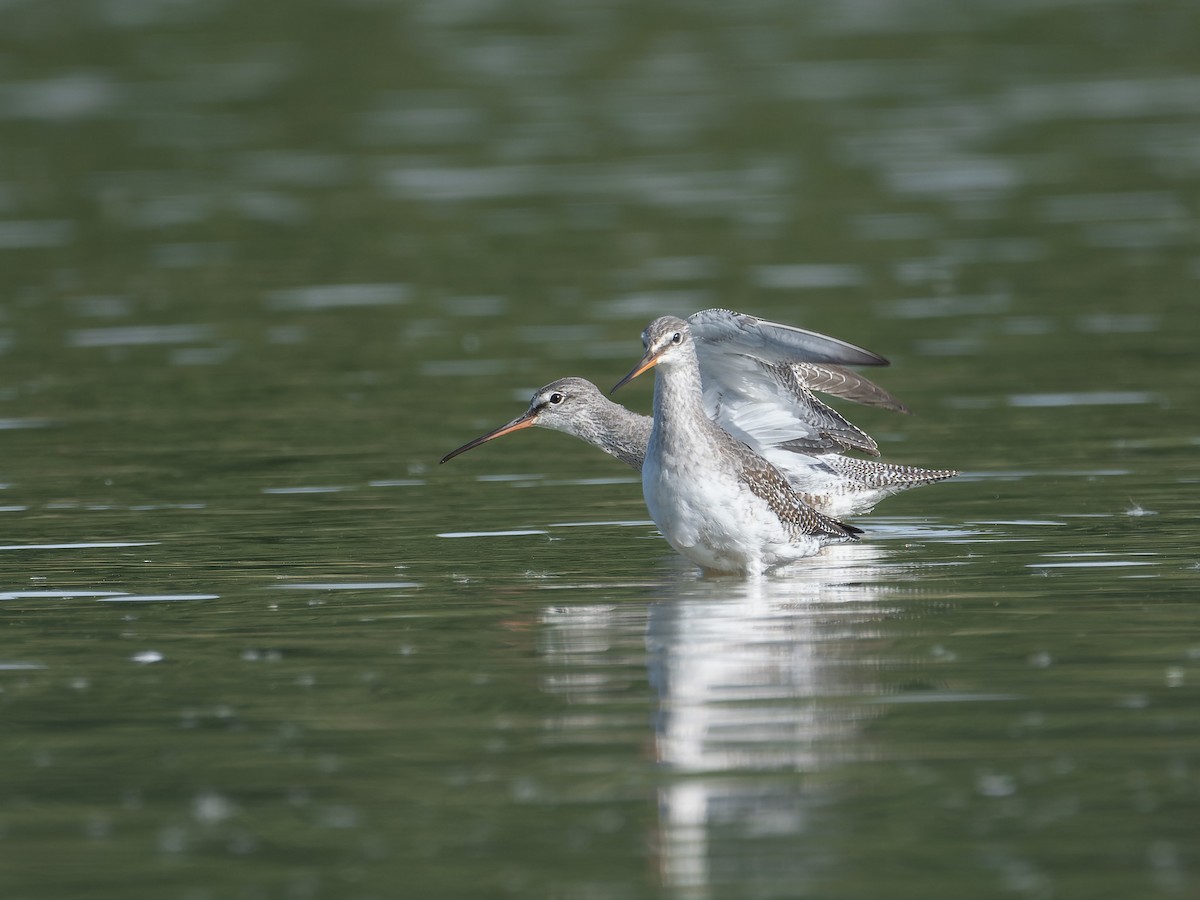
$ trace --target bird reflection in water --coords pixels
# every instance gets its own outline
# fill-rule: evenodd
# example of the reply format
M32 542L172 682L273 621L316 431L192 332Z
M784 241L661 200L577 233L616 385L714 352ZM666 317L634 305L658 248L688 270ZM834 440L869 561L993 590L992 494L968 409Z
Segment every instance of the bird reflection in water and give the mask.
M810 832L813 810L829 803L830 783L810 777L847 757L868 707L845 699L874 693L872 669L860 663L863 643L877 638L895 574L883 548L860 544L830 548L824 556L803 562L789 577L751 580L674 577L660 586L661 598L647 605L617 604L545 608L539 645L548 669L542 688L565 697L578 711L554 724L582 741L613 733L612 702L627 695L633 678L647 677L656 694L652 741L655 761L662 771L655 845L664 884L674 889L698 891L733 878L750 885L756 877L750 860L739 857L737 834L786 840L789 848L771 859L771 883L778 884L782 873L798 886L810 872L812 860L797 852L794 839ZM614 658L635 659L639 645L645 650L645 672L612 664ZM631 727L622 712L619 728Z

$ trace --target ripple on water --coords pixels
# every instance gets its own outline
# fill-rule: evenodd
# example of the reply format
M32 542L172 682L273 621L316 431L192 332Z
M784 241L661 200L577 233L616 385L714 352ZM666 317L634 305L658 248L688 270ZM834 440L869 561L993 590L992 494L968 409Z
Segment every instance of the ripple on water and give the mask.
M549 528L606 527L654 527L653 520L607 520L572 522L551 523L546 526Z
M887 317L906 319L916 319L981 315L998 315L1009 311L1011 297L1006 294L988 294L982 295L948 296L936 296L902 299L879 305L880 314Z
M1083 244L1096 247L1120 249L1149 249L1184 244L1191 246L1195 240L1194 224L1190 220L1105 223L1094 223L1082 226L1080 233Z
M766 265L755 267L752 271L751 276L755 284L761 288L790 290L799 289L824 289L840 287L854 287L865 283L867 279L866 273L862 266L841 264L787 264L785 265Z
M0 592L0 601L19 599L67 599L82 598L103 599L120 596L123 592L81 589L58 590L54 589L45 589L43 590L24 590Z
M471 531L438 533L437 536L443 538L455 538L499 537L516 536L547 535L547 531L539 529L516 529L512 530L484 531Z
M325 494L345 492L353 489L348 486L330 485L328 486L304 486L263 488L261 493L271 495L292 495Z
M72 240L74 233L74 224L67 220L10 220L0 222L0 249L25 249L64 246Z
M1041 217L1048 222L1073 224L1104 221L1163 219L1189 219L1188 210L1179 197L1172 193L1162 192L1116 192L1112 193L1092 193L1054 196L1044 199L1040 206Z
M216 594L147 594L143 595L121 594L122 595L105 596L96 598L98 602L121 603L182 602L212 600L221 598Z
M1093 391L1089 392L1067 392L1020 394L1009 395L1007 399L1010 406L1017 407L1062 407L1104 405L1140 405L1158 402L1158 396L1155 392L1141 391Z
M356 307L370 307L400 305L409 299L410 287L405 283L349 283L345 284L313 285L274 291L266 293L265 302L268 308L277 311L312 311Z
M1118 553L1105 551L1070 551L1066 552L1047 552L1038 555L1045 560L1026 564L1026 568L1037 569L1079 569L1157 566L1161 563L1156 559L1147 559L1139 557L1156 557L1155 553L1148 551Z
M1077 324L1078 329L1083 333L1102 334L1152 333L1161 329L1162 317L1152 314L1132 314L1094 313L1079 317Z
M118 295L87 295L71 299L68 304L76 314L83 317L115 319L125 317L131 314L134 308L132 300L128 296Z
M333 581L329 582L316 582L281 584L273 585L274 589L290 590L335 591L380 590L403 589L420 587L420 583L407 581L365 582L344 582Z
M641 484L641 478L627 476L612 476L608 477L601 477L566 479L540 481L537 486L549 487L568 486L604 486L622 484Z
M95 541L93 542L77 542L26 544L0 545L0 551L41 550L121 548L158 545L160 541Z
M940 246L945 252L947 257L959 263L1002 262L1020 263L1035 261L1044 257L1049 252L1044 241L1031 238L958 238L941 242Z
M1007 481L1042 477L1061 478L1065 477L1094 478L1127 476L1133 473L1131 469L1098 469L1055 469L1035 471L1031 470L1003 470L962 472L957 478L960 482L995 480Z
M864 521L863 526L872 540L905 540L918 539L935 540L945 543L997 542L1024 539L997 537L995 532L984 529L976 529L932 523L925 520L899 517L871 517L869 521Z
M280 224L296 224L304 222L309 218L308 206L303 202L281 192L261 190L240 190L230 194L226 202L244 218L264 222Z
M194 324L183 325L131 326L80 329L69 331L67 335L67 344L74 347L105 347L184 344L212 340L215 335L215 329L212 325Z
M388 91L381 94L377 107L359 115L358 130L366 143L374 145L406 144L411 145L452 144L478 140L488 122L483 110L471 105L468 94L447 90L408 91Z
M409 166L383 172L380 176L383 189L395 197L433 202L461 202L524 197L545 193L545 178L539 178L540 169L532 166L512 165L474 168L463 167Z
M1027 519L1016 519L1012 520L968 521L962 523L968 525L997 526L1022 526L1047 527L1064 526L1066 523L1060 521Z
M926 692L910 693L876 696L871 697L865 702L875 705L949 703L1006 702L1022 699L1018 694L999 694L941 691L928 691Z
M934 195L1010 191L1023 185L1025 178L1019 166L1009 160L998 157L957 155L948 152L937 159L926 160L914 158L883 162L883 176L891 190L899 194Z
M39 80L11 81L0 87L0 118L33 119L65 122L101 116L109 113L122 98L122 89L108 77L92 71L77 71Z
M1092 560L1085 561L1046 563L1036 563L1028 564L1027 568L1045 569L1050 568L1103 568L1118 567L1151 566L1159 565L1154 561L1130 560Z
M1033 121L1085 118L1111 119L1130 117L1142 119L1155 115L1176 113L1193 114L1200 110L1200 76L1172 76L1031 83L1012 88L1001 99L1002 105L1009 116L1016 120Z

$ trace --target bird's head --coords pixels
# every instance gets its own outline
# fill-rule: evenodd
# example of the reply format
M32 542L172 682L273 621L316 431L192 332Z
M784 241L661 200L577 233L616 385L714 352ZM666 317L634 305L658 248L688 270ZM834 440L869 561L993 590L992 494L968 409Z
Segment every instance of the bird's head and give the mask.
M594 385L582 378L568 377L553 382L535 391L525 412L510 422L479 437L448 453L440 462L444 463L458 455L496 438L533 426L544 427L578 436L577 424L580 416L585 414L590 403L604 398Z
M610 393L614 392L624 385L649 369L656 366L670 366L679 362L690 352L694 352L691 343L693 339L687 322L675 316L664 316L653 321L642 333L642 340L645 351L643 357L634 368L611 389Z

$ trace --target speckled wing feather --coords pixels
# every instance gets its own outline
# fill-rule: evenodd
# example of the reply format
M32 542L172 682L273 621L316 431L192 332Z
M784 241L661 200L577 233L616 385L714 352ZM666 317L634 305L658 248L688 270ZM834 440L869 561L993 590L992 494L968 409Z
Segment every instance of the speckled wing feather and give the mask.
M913 466L885 463L840 456L825 457L825 462L856 487L896 492L912 487L930 484L958 476L959 471L944 469L927 469Z
M823 535L848 541L855 540L855 535L863 533L861 529L840 522L817 511L802 501L778 470L754 454L747 452L742 458L738 479L754 494L764 500L793 536L797 538L810 535Z
M827 394L864 405L882 408L907 414L911 412L904 404L883 388L859 374L838 365L803 362L796 362L789 365L798 381L811 391Z
M816 442L808 435L774 443L782 448L805 453L819 451L855 449L875 456L879 455L878 445L870 436L816 397L799 378L793 366L764 366L764 372L794 399L792 413L803 420L820 437Z

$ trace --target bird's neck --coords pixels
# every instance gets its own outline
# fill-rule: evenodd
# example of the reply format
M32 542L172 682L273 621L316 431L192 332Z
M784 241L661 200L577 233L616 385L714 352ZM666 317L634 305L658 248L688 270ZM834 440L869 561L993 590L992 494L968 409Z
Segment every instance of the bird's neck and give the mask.
M705 433L715 426L704 412L701 380L697 361L693 356L672 363L669 367L659 365L656 375L654 399L655 425L664 435L684 431Z
M640 471L643 465L652 427L651 418L637 414L616 403L607 402L597 411L591 424L591 434L584 436L587 440L634 469Z

